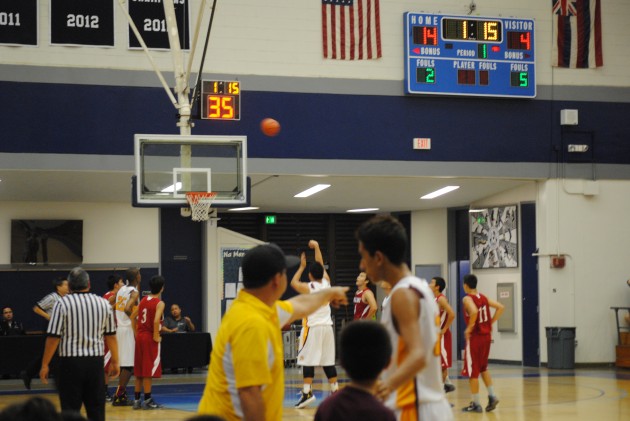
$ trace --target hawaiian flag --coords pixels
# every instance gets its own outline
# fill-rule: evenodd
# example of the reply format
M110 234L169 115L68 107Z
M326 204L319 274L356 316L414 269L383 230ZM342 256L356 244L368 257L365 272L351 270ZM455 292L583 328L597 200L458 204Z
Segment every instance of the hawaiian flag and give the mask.
M376 59L382 57L380 22L380 7L379 0L322 0L322 26L323 54L324 58L348 60Z
M553 31L555 42L552 48L552 65L556 67L575 68L594 68L603 66L601 23L601 11L600 0L552 0L553 26Z

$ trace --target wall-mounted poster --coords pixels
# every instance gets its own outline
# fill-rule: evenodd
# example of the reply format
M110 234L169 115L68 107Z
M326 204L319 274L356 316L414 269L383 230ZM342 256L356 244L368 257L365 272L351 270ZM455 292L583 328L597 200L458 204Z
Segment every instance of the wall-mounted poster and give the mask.
M471 241L471 261L473 269L498 268L513 268L518 267L518 228L517 205L511 205L470 211Z
M223 281L223 297L221 301L221 315L223 316L230 307L235 298L237 297L238 291L243 288L242 279L241 261L248 249L239 247L223 247L221 250Z

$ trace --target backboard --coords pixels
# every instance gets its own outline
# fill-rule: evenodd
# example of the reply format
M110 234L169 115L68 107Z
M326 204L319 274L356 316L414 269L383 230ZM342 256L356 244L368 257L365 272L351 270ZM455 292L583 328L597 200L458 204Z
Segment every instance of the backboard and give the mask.
M247 143L245 136L193 136L136 134L134 138L135 172L133 184L132 202L134 206L143 207L188 206L186 192L218 192L212 207L238 207L247 206L249 202L249 192L246 167Z

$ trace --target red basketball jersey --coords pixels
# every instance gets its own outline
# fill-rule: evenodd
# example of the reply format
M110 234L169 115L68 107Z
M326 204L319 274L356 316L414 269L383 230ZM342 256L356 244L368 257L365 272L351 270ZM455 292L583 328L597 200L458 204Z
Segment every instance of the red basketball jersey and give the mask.
M353 301L354 305L354 320L361 319L365 318L369 311L369 304L362 301L363 294L369 289L365 289L363 290L357 290L354 297Z
M491 309L488 303L487 297L482 294L478 293L476 295L468 294L467 296L471 298L478 310L477 318L472 333L474 335L486 335L491 334L492 328L492 324L491 322L492 316L490 312ZM464 318L467 325L469 317L464 307Z
M148 333L153 334L154 330L154 322L157 304L161 301L159 297L153 297L149 295L144 297L141 301L138 308L138 312L137 331L139 333L144 332Z
M444 329L445 323L446 325L447 315L444 309L438 305L440 321L440 329ZM440 297L445 297L444 294L440 293L435 297L435 300L436 304L437 304Z
M157 378L161 377L161 368L160 343L154 341L153 337L154 333L154 323L156 310L157 306L161 301L159 297L153 297L149 295L144 297L140 302L138 309L137 334L136 339L134 359L134 373L136 377L150 377Z
M103 298L109 301L109 299L110 297L115 295L114 291L110 291L106 292L103 296Z

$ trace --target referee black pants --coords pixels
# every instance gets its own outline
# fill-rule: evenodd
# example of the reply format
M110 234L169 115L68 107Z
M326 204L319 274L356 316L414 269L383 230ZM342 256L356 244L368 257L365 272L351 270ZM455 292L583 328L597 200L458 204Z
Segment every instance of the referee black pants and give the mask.
M75 412L79 412L83 403L87 413L87 418L91 421L105 421L105 397L104 374L104 359L102 355L98 357L59 357L59 377L57 383L58 390L62 411Z

